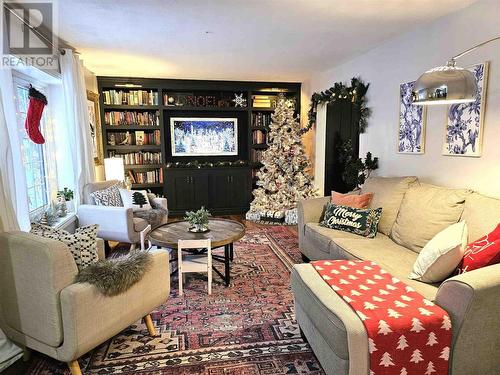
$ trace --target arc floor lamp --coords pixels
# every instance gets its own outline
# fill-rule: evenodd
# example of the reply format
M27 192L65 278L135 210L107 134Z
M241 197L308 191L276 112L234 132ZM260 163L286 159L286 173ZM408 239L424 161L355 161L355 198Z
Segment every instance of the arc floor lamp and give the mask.
M456 59L457 59L488 43L500 39L500 35L472 47L453 57L443 66L436 67L422 74L415 83L412 95L413 105L432 105L447 104L471 102L474 101L477 93L477 83L473 73L466 69L456 66Z

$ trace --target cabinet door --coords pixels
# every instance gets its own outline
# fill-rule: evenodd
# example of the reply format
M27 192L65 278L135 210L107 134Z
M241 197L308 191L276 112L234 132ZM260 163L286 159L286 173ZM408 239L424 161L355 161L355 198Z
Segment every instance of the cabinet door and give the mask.
M231 207L244 207L248 205L249 201L248 193L249 189L249 176L247 170L239 170L231 173L230 175L231 197Z
M209 189L208 176L206 173L202 173L194 171L190 176L192 187L192 200L190 209L195 210L199 209L202 206L209 207Z
M216 172L211 175L211 180L210 187L211 193L210 208L230 208L232 205L232 187L230 181L230 175L226 170L221 172Z
M169 197L169 206L171 206L173 210L188 210L193 209L194 185L191 181L191 176L184 173L180 174L174 173L170 180L171 187Z

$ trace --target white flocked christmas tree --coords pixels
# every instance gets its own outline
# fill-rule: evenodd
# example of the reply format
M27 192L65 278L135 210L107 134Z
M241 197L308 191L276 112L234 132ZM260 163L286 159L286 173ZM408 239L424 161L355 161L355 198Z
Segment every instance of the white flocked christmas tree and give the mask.
M294 114L294 104L281 94L278 98L276 108L271 118L270 130L268 134L269 147L263 152L261 161L263 165L257 173L257 187L253 192L254 198L250 206L250 210L245 217L249 220L284 219L287 224L295 224L297 220L297 214L296 207L299 200L316 196L312 178L308 171L310 166L301 138L302 130L299 120Z

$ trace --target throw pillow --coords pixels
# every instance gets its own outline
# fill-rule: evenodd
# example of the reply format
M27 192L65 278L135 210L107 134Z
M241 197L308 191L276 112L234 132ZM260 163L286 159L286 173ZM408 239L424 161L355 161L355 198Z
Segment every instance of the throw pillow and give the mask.
M120 182L105 189L96 191L89 194L94 200L96 205L103 206L116 206L120 207L123 206L122 200L120 196L119 187L121 186Z
M376 237L377 227L382 212L382 208L372 209L360 209L328 203L325 210L324 220L319 224L322 226L333 229L349 232L370 238Z
M74 235L66 231L39 224L32 224L31 233L43 237L60 241L67 245L72 255L79 270L80 270L98 261L97 236L99 225L91 225L79 228L76 229Z
M438 233L426 244L419 254L413 267L413 271L410 273L409 278L428 283L440 282L453 273L463 256L465 248L467 244L468 232L465 220L450 226Z
M147 191L143 190L135 190L119 189L119 191L124 207L131 207L134 211L138 211L151 210L152 208L149 200Z
M495 264L500 263L500 223L494 231L467 245L463 259L460 262L457 268L457 273L463 273L484 267Z
M368 208L369 205L373 197L373 193L368 193L360 195L348 194L344 194L333 191L331 193L331 203L338 205L347 206L355 208Z

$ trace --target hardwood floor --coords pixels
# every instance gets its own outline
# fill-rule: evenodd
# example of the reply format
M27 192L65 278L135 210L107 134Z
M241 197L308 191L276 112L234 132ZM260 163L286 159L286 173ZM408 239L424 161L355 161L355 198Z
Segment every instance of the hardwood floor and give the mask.
M43 357L43 355L37 352L33 351L31 357L28 361L19 360L3 372L2 371L2 375L15 375L26 374L31 364L39 358ZM224 216L217 216L240 222L245 225L245 228L249 230L268 227L270 225L261 224L249 221L244 218L244 215L228 215ZM172 221L182 220L182 217L176 217L172 218L169 218L169 222ZM291 226L292 231L297 235L297 226Z

